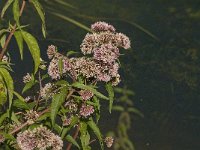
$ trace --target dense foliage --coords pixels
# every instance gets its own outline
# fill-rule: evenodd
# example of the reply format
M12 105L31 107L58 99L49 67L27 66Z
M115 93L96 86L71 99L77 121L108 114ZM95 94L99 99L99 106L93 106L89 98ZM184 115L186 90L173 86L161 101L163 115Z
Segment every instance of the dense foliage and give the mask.
M120 66L119 59L121 48L127 49L130 48L130 39L124 34L118 33L114 27L104 22L97 22L91 26L90 32L85 36L80 47L83 55L77 56L75 51L69 51L65 54L61 54L56 46L50 45L47 50L47 54L50 61L49 66L40 56L40 49L36 38L30 33L26 31L27 26L21 24L20 19L27 2L18 0L8 0L2 10L1 15L2 19L8 8L12 7L14 19L10 23L8 28L4 28L0 30L1 45L2 49L0 55L0 106L2 109L0 119L0 144L6 149L20 149L24 150L33 149L63 149L63 141L68 141L67 150L71 149L72 144L79 149L87 150L91 149L90 144L98 140L101 149L104 149L104 142L107 147L111 147L114 139L110 136L107 137L103 136L98 126L98 122L101 115L101 101L106 100L109 104L109 112L111 113L114 97L114 92L113 87L118 85L120 81L120 76L118 71ZM11 76L12 66L11 59L8 52L8 46L11 40L12 36L14 36L18 45L21 59L23 59L24 44L25 42L32 56L34 62L33 73L28 73L23 78L24 86L21 93L17 93L14 88L14 82ZM42 32L44 37L46 37L45 16L41 5L38 0L30 0L29 2L35 9L39 15L42 22ZM106 96L99 91L105 88L108 94ZM130 108L129 111L135 111L135 109Z

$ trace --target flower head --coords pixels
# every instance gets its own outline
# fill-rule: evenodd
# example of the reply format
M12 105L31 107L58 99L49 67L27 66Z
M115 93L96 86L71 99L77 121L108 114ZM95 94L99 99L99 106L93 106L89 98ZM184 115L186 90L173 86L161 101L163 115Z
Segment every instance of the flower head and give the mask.
M25 116L25 118L30 124L34 123L34 122L39 116L39 115L36 111L30 110L30 112L29 110Z
M52 59L56 53L57 51L55 46L54 45L50 45L49 47L48 45L47 54L49 59Z
M107 147L110 148L112 145L114 140L113 137L106 137L104 141L105 142Z
M27 75L23 77L23 82L26 83L30 82L32 79L31 75L28 73L27 74Z
M93 97L94 94L90 91L88 90L83 90L78 93L80 94L82 99L84 100L88 100Z
M80 109L80 115L84 117L87 117L94 113L94 109L93 106L89 105L87 105L83 104Z
M91 30L95 32L105 32L106 31L115 32L115 28L111 25L107 24L109 23L98 21L100 22L97 22L91 25Z
M17 134L17 143L19 147L23 150L32 150L36 149L41 150L45 150L49 149L56 150L62 150L63 144L63 142L60 137L51 132L50 130L43 126L39 126L39 127L32 129L34 130L29 130L29 129L24 131Z
M53 96L54 93L52 93L53 84L49 83L45 84L45 85L40 91L40 93L41 97L45 99L45 98L49 98Z
M6 64L9 60L9 59L5 54L2 59L2 62L6 62Z

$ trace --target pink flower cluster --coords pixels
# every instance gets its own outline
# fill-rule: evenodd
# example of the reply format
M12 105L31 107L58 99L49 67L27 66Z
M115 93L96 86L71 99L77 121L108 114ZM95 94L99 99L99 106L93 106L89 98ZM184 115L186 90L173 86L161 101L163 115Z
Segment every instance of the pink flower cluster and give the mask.
M95 81L102 81L107 82L111 81L113 85L117 85L120 81L120 76L118 72L119 66L117 62L120 55L119 48L121 47L126 49L130 48L130 42L129 38L125 35L121 33L116 33L114 27L104 22L97 22L91 26L91 30L95 33L87 34L85 37L81 45L81 50L84 55L88 54L92 54L92 58L91 56L77 58L73 57L68 59L66 56L64 56L57 52L55 46L51 45L47 51L49 58L53 58L49 65L48 72L52 79L59 79L63 76L68 75L75 79L76 79L80 76L84 77L87 79ZM58 67L62 65L62 70Z
M86 118L87 117L94 113L94 107L90 105L87 105L83 104L80 109L80 115Z
M17 134L17 143L20 148L20 149L25 150L32 150L36 149L41 150L45 150L49 149L56 150L62 150L63 144L63 142L60 137L51 132L50 130L43 126L38 126L40 127L35 128L32 130L29 129L24 131Z

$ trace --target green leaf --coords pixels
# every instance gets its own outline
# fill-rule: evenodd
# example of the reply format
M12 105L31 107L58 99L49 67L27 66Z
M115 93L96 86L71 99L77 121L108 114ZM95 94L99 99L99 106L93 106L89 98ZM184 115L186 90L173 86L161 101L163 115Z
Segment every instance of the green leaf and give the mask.
M30 2L33 4L38 13L38 15L39 15L42 22L42 32L44 37L46 38L46 27L45 18L45 14L43 10L42 6L39 2L38 0L31 0Z
M91 129L92 129L94 133L97 137L98 139L102 150L104 149L103 141L102 136L100 130L96 124L93 120L94 119L90 118L90 122L89 120L87 123Z
M9 113L8 112L10 111L7 111L7 112L0 116L0 126L1 126L4 120L8 117Z
M66 140L74 145L79 149L80 149L80 146L79 145L73 137L69 135L67 135L66 138Z
M100 118L100 109L101 105L99 99L95 96L94 95L93 100L96 105L97 110L96 113L96 121L98 124L98 122Z
M33 87L33 86L37 83L31 80L30 82L26 83L22 91L22 94Z
M7 99L6 88L2 82L1 83L1 78L0 81L0 107L4 105L5 104Z
M30 108L27 103L21 100L18 99L13 101L13 106L19 109L22 109L29 110Z
M50 112L48 112L42 115L38 118L37 117L37 121L41 121L46 120L49 116L50 118Z
M20 16L20 11L19 4L19 0L14 0L13 7L13 11L14 19L16 22L17 26L20 26L19 20Z
M6 38L6 34L4 34L1 38L0 42L1 44L2 49L3 48L5 44Z
M110 99L99 92L91 86L88 86L78 82L76 82L72 84L72 86L78 88L88 90L90 91L98 97L106 100L108 100Z
M14 112L12 112L11 119L13 121L19 125L20 125L20 123L17 117Z
M108 93L109 97L109 112L111 113L113 103L114 99L114 91L111 83L110 82L106 84L106 89Z
M112 107L112 110L123 112L124 111L124 107L123 107L119 105L116 105Z
M137 109L133 107L126 109L129 111L127 112L132 112L140 116L140 117L144 117L144 115Z
M71 23L87 31L91 32L91 29L89 28L85 25L73 19L58 13L52 12L48 12L52 14L53 14L53 15L58 17Z
M53 0L56 2L62 5L63 6L75 9L76 9L78 8L74 6L69 3L68 3L63 0Z
M7 140L13 140L14 142L15 138L13 135L6 133L0 133L2 136L3 134L3 137Z
M9 72L4 68L0 68L0 74L4 80L5 83L8 91L9 97L9 110L11 108L13 96L14 86L13 80Z
M67 53L67 57L68 57L74 54L75 54L79 53L75 51L70 50L72 51L68 51Z
M19 100L24 101L26 100L18 93L14 91L13 92L14 94Z
M21 59L22 61L23 57L23 37L21 33L21 31L15 31L14 34L16 40L19 48Z
M0 32L0 38L4 33L9 32L8 29L1 29Z
M15 0L7 0L7 1L3 8L1 12L1 17L2 19L6 11L13 2Z
M59 59L58 63L58 67L60 75L62 76L63 68L63 63L62 59L63 58Z
M85 122L81 122L80 125L80 133L81 133L80 137L82 148L84 150L89 150L92 148L89 147L90 137L90 136L87 130L87 124Z
M64 138L67 133L74 125L78 123L79 120L77 116L74 116L71 120L70 126L63 129L61 136L62 140Z
M65 100L67 93L67 89L65 86L60 92L59 94L55 94L53 97L51 105L51 120L53 127L55 123L55 119L57 115L58 111L62 104Z
M37 41L31 34L27 32L22 30L21 32L26 43L33 58L35 66L34 69L34 73L36 73L40 64L40 49Z

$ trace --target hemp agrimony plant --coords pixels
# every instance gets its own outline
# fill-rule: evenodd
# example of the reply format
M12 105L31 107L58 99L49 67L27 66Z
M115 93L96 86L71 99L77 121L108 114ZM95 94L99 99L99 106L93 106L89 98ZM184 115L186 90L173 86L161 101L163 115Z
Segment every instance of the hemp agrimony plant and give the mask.
M20 1L22 0L8 0L2 10L1 17L3 17L7 9L12 6L14 18L14 25L9 24L9 27L0 30L1 45L2 49L0 55L0 107L5 109L1 109L0 114L0 146L5 149L40 150L50 149L55 150L64 149L65 142L67 150L72 149L72 145L78 149L90 150L92 142L99 141L100 149L104 149L104 145L111 147L113 142L113 138L103 136L98 126L100 115L102 99L108 101L109 107L109 112L111 113L114 97L114 92L113 87L118 85L120 81L119 66L120 47L126 49L130 48L130 40L126 35L117 32L113 26L103 22L97 22L90 26L92 33L88 33L83 40L80 47L83 56L75 57L74 52L70 51L66 54L61 54L56 46L50 45L47 50L47 54L49 59L49 64L40 58L40 50L37 41L34 36L24 30L26 26L20 24L20 17L25 7L26 3L31 4L35 7L42 21L42 31L44 36L46 36L44 13L41 5L38 0ZM10 74L11 68L10 56L5 54L8 50L8 46L13 35L16 39L22 59L23 59L23 44L26 43L34 61L34 69L33 73L27 73L23 78L24 86L21 93L15 92L13 79ZM105 88L108 94L105 95L100 92L100 88ZM21 4L21 10L19 7Z

